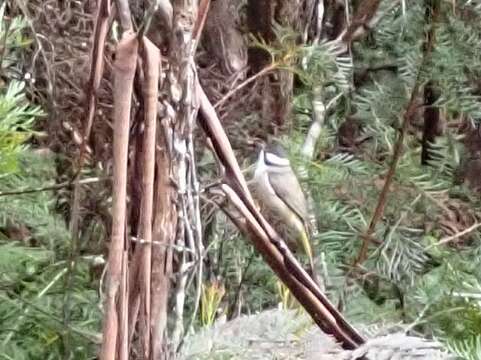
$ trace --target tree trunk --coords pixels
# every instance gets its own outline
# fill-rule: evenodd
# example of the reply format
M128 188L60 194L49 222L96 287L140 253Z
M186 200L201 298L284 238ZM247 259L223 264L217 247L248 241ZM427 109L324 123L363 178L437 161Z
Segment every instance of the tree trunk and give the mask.
M435 141L436 137L440 135L441 125L439 108L434 105L439 95L434 87L434 83L431 81L425 85L424 92L424 122L422 142L421 164L427 165L432 158L431 149L432 145Z
M202 38L210 57L214 56L223 72L226 76L245 71L247 64L247 47L246 42L240 28L240 24L239 9L242 3L238 0L216 0L211 3Z
M169 296L172 271L172 247L175 243L175 239L177 222L177 212L175 206L176 192L170 180L172 166L171 155L168 145L161 139L156 161L157 171L157 193L155 198L155 202L153 232L153 239L163 246L153 246L152 251L151 292L151 303L150 307L151 317L150 329L152 338L151 342L152 354L151 359L167 359L168 350L166 344L167 309Z
M257 37L261 38L269 44L274 44L276 40L276 36L272 24L277 23L284 27L289 27L298 31L302 31L303 27L301 23L300 0L248 0L247 19L249 31ZM262 118L266 126L270 133L276 133L278 129L289 125L289 120L291 113L291 103L293 87L293 74L285 70L277 70L264 79L264 83L262 96L263 100L262 109ZM249 51L249 65L252 72L256 73L270 64L270 56L265 50L257 48L251 48Z

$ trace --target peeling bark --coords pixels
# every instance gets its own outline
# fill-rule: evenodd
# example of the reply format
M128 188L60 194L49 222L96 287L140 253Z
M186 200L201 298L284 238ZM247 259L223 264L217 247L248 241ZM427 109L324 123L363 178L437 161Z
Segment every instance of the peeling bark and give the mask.
M104 319L103 340L100 359L105 360L113 360L121 357L125 347L119 348L120 339L124 331L124 324L119 322L125 316L127 299L123 291L127 285L122 286L126 276L125 245L126 232L125 234L127 191L127 169L129 134L130 116L134 77L136 68L138 43L135 35L131 33L125 33L117 47L114 69L114 165L113 183L112 236L109 252L107 296L106 301L106 313Z
M144 123L143 160L142 195L140 229L140 238L146 242L138 249L141 254L140 279L140 294L141 298L140 307L140 318L139 335L141 339L144 359L148 359L150 352L151 296L152 229L155 163L156 132L157 112L157 103L160 74L160 50L151 42L144 37L142 44L145 68L144 107Z
M175 242L177 222L177 213L175 205L176 192L170 179L172 166L171 159L171 155L168 144L163 140L163 137L159 137L159 142L160 148L157 153L156 160L157 171L156 172L156 192L154 212L153 239L161 246L154 246L152 249L151 276L151 321L150 325L151 333L151 359L167 359L166 333L167 317L167 309L171 283L170 278L172 274L172 259L173 253L172 246Z
M193 200L197 195L192 194L197 189L190 176L195 170L195 160L189 152L197 113L197 97L195 86L197 79L193 58L197 40L194 36L194 29L198 21L197 1L178 1L173 3L173 27L171 32L169 61L170 67L165 88L170 100L168 106L170 110L165 112L162 119L162 129L159 135L157 161L157 191L154 227L154 239L163 245L152 248L152 278L151 299L152 359L165 359L177 344L166 344L168 303L169 295L176 300L175 306L178 316L182 313L184 305L184 293L182 272L176 280L175 294L171 294L173 258L173 245L184 245L195 252L195 243L201 241L196 235L201 226L196 215L198 203ZM176 336L183 335L181 330ZM179 322L174 318L174 324Z

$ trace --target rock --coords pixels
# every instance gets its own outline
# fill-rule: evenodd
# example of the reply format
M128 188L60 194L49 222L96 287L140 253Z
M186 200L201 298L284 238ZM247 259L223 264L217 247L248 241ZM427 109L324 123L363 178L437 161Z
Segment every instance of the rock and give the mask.
M344 350L332 337L321 332L306 315L302 315L291 310L281 310L277 309L265 311L255 315L243 316L223 324L218 324L187 337L180 359L186 360L203 359L228 359L233 358L241 360L268 359L329 360L353 360L357 359L374 360L419 360L426 359L439 360L456 359L444 351L440 343L413 336L408 336L402 333L391 334L369 339L364 345L353 351Z

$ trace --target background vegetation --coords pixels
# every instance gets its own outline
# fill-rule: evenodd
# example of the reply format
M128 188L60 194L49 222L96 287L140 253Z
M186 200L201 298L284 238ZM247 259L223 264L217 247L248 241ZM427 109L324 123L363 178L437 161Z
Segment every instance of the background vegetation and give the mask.
M481 359L481 324L480 209L481 137L480 132L481 6L472 1L440 1L433 51L427 60L423 58L423 46L430 23L426 22L426 3L419 1L401 1L398 6L381 3L385 15L366 37L352 44L349 54L341 53L328 40L301 46L294 41L297 33L287 26L275 26L275 40L268 43L251 37L251 46L268 51L276 67L295 75L291 115L284 124L263 126L260 112L243 113L234 99L222 110L232 118L225 122L245 169L256 159L248 144L253 138L266 138L273 134L284 143L310 197L317 226L312 238L318 267L328 295L354 323L370 328L406 327L425 336L439 338L451 351L466 359ZM33 90L47 85L32 83L27 60L36 54L35 38L26 16L14 16L15 6L1 6L0 178L0 355L4 359L93 359L98 349L102 308L102 278L104 243L108 242L109 187L102 183L84 187L80 242L73 241L69 227L72 184L67 183L76 155L52 141L54 125L46 123L50 109ZM253 313L278 306L283 300L275 278L257 253L209 199L204 199L202 207L203 238L206 251L200 310L196 314L196 288L193 280L188 282L184 319L187 332L211 325L217 319ZM423 89L414 100L418 105L411 118L382 217L376 225L367 259L353 268L376 208L415 83ZM301 153L318 103L328 105L312 160ZM110 176L109 149L95 147L85 173L92 176ZM197 168L203 185L215 181L215 159L199 147ZM427 107L440 111L433 144L425 142ZM200 72L206 85L225 80L206 76L199 53ZM426 90L435 89L435 100L427 105ZM96 141L100 143L111 134L105 129ZM249 96L242 93L242 104ZM76 139L70 128L69 139ZM239 137L242 128L247 137ZM428 149L429 157L422 155Z

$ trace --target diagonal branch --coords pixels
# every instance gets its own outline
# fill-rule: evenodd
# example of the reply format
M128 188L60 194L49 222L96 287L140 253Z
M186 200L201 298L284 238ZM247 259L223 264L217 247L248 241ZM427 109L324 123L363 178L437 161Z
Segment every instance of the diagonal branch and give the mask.
M437 242L426 247L425 250L428 250L434 247L435 247L449 243L469 233L474 231L480 227L481 227L481 223L477 222L465 229L450 236L445 237L441 239Z
M379 6L382 0L364 0L359 6L350 23L341 33L337 39L341 48L341 52L346 51L348 47L353 41L357 41L364 37L371 30L393 9L398 6L401 0L391 0L390 3L384 11L379 11Z
M271 63L271 64L265 67L261 70L255 74L245 80L234 88L232 89L219 100L214 106L215 110L216 109L223 104L234 95L239 91L252 82L266 74L274 70L278 67L278 63Z

